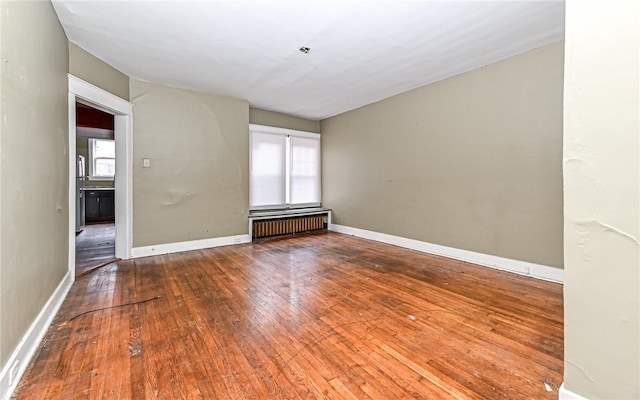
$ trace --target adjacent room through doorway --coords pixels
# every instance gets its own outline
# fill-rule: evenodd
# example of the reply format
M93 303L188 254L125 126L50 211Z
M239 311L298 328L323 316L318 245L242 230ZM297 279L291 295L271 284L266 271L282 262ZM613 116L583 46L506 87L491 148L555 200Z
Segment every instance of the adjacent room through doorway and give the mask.
M76 276L116 260L115 253L115 240L116 236L115 223L115 153L114 116L85 104L76 102L76 151L77 165L76 188L76 259L75 268Z

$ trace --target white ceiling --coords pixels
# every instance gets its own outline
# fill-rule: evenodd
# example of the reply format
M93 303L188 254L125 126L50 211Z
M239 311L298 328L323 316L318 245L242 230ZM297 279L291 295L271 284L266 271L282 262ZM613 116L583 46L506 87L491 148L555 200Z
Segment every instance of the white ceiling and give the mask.
M447 77L562 39L564 35L564 2L462 1L331 1L280 0L268 1L144 1L140 2L53 0L54 7L70 40L131 77L163 84L249 100L251 106L314 119L326 118ZM309 55L298 51L301 46L311 47Z

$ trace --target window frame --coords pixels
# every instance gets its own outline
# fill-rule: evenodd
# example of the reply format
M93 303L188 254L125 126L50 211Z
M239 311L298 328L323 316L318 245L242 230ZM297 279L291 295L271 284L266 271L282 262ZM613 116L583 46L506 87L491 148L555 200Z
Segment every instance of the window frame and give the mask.
M298 209L304 208L321 207L322 191L322 157L321 134L312 132L254 124L249 124L249 211L281 210ZM253 162L253 136L254 132L281 135L286 137L284 168L285 177L284 181L285 203L281 204L258 206L251 206L251 199ZM294 137L309 138L318 140L320 147L320 155L318 158L318 191L319 201L312 203L304 203L290 204L290 191L292 168L292 154L290 137Z
M95 181L115 181L115 170L113 176L95 175L96 166L95 165L97 159L94 155L95 151L95 146L97 141L107 141L114 142L114 157L97 157L103 159L113 159L115 164L115 139L88 138L88 165L89 169L88 173L88 179Z

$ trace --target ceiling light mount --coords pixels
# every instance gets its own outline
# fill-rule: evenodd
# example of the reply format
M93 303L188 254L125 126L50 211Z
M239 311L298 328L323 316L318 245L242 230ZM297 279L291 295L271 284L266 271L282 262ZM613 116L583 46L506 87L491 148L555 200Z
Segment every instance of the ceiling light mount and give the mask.
M301 52L305 54L308 54L310 52L310 48L308 47L302 47L298 50Z

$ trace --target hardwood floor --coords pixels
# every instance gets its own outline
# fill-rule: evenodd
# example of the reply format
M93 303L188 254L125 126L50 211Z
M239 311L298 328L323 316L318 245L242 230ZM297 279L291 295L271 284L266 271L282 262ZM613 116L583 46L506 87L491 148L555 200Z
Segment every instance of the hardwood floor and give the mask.
M76 277L96 266L106 262L115 260L115 223L110 223L88 224L83 227L83 231L76 237Z
M80 278L74 285L16 391L16 399L295 399L302 398L333 399L556 399L563 372L563 286L335 233L327 233L124 261Z

